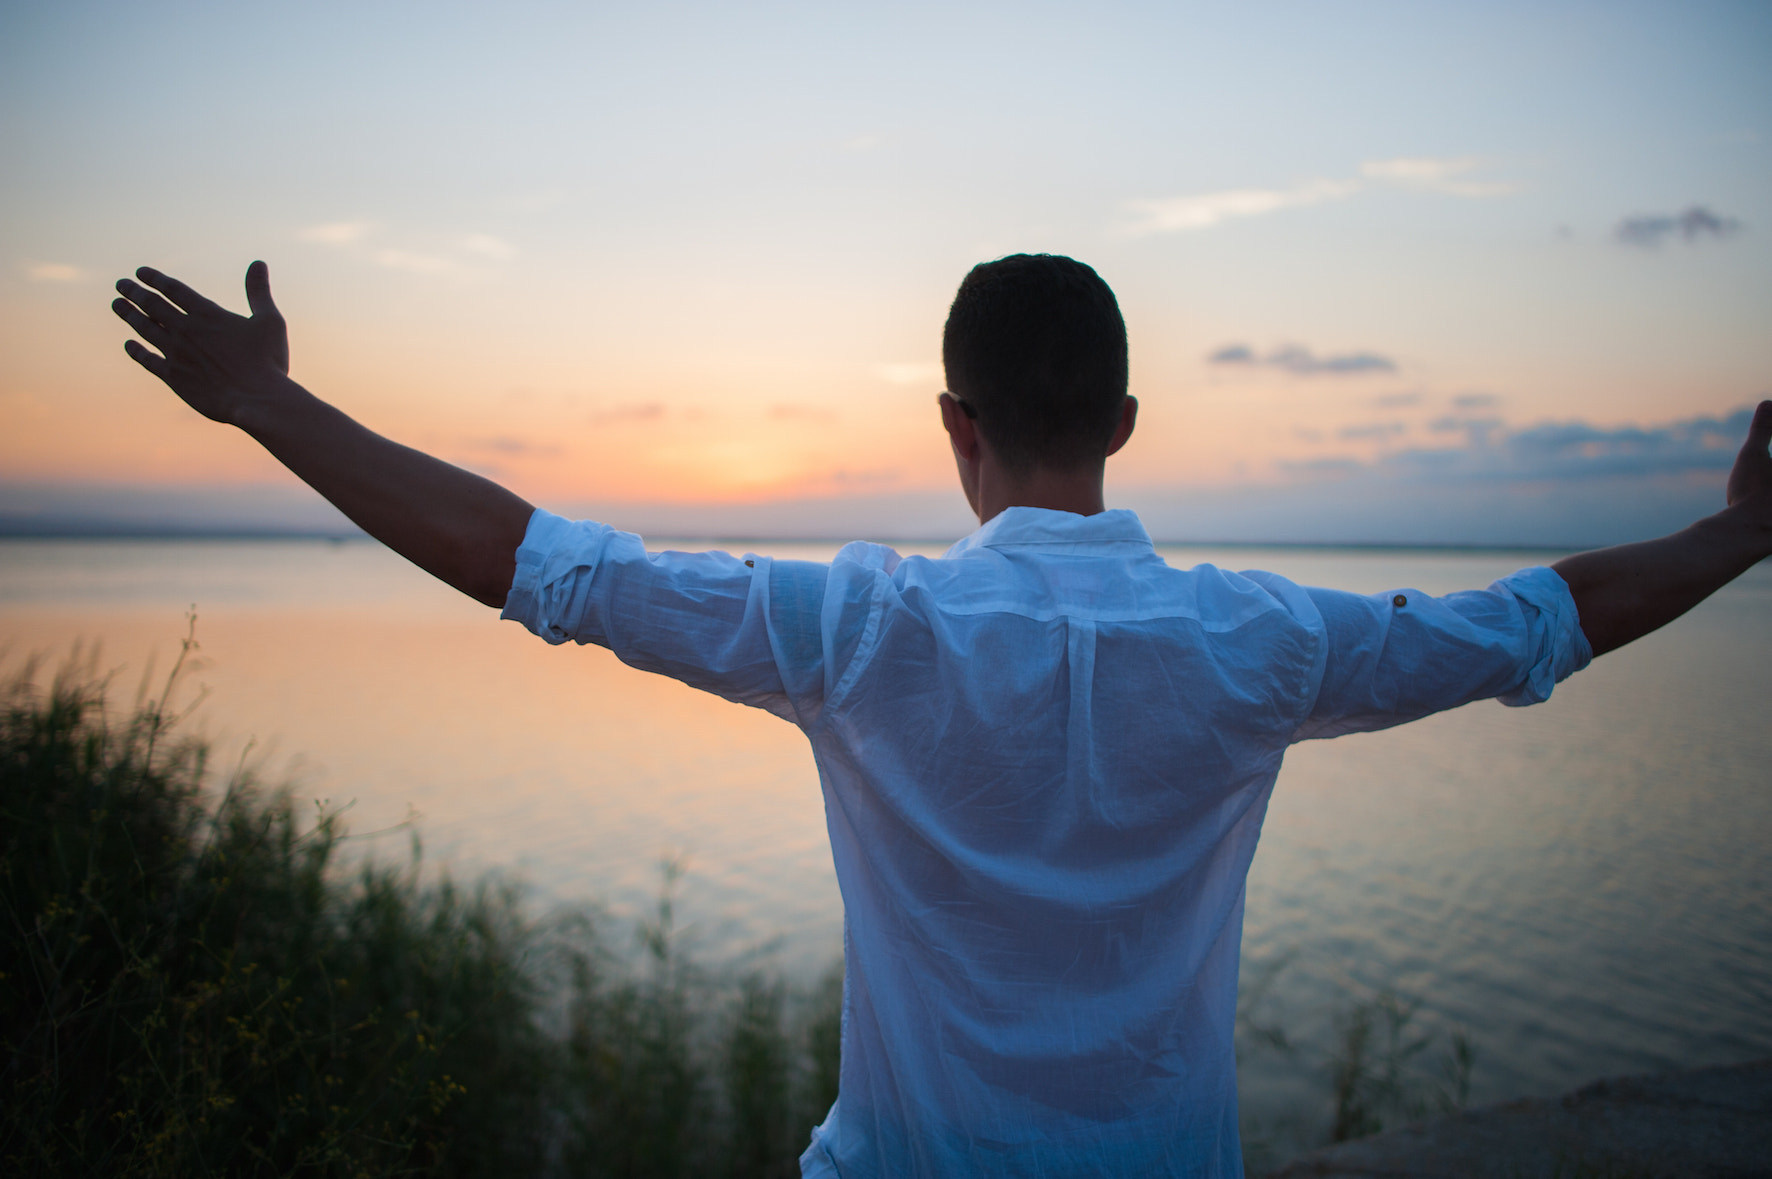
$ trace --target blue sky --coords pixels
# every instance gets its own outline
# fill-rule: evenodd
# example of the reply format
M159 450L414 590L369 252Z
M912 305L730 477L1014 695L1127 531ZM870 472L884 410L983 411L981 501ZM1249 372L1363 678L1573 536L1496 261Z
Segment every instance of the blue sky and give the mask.
M319 519L316 507L244 439L200 421L128 364L106 307L109 280L146 261L235 302L245 262L264 256L292 328L296 377L378 429L503 479L534 500L645 530L956 535L967 527L933 409L941 317L970 264L1017 249L1069 253L1095 265L1118 292L1130 326L1141 432L1110 469L1109 497L1175 538L1592 542L1629 538L1720 504L1722 421L1772 390L1772 10L1762 5L1412 4L765 6L164 5L67 4L0 11L0 416L0 518L162 511L183 518Z

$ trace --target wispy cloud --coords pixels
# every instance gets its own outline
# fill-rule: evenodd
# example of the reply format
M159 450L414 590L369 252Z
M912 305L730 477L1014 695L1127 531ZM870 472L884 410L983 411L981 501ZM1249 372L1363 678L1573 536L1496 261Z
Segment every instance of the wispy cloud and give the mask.
M1170 198L1132 200L1126 206L1135 219L1124 231L1132 236L1204 230L1229 220L1347 199L1373 186L1390 186L1471 198L1497 197L1516 191L1517 186L1507 182L1475 179L1467 175L1484 165L1474 157L1401 157L1361 163L1358 178L1316 178L1288 188L1246 188Z
M456 273L461 269L461 263L446 257L390 248L378 250L372 255L372 260L379 266L424 276L439 276Z
M1384 408L1394 408L1412 406L1420 403L1422 396L1421 392L1411 391L1381 395L1373 399L1373 405Z
M85 276L85 272L80 268L70 264L49 262L40 262L27 265L25 272L28 279L34 282L69 283L80 282Z
M941 364L917 362L889 362L874 365L871 373L875 378L897 385L939 385L946 378Z
M435 276L454 273L464 269L463 258L472 257L505 262L516 255L515 246L503 239L485 232L464 235L450 242L442 253L428 253L392 247L378 248L367 254L375 264L388 268L426 276ZM300 240L342 249L365 246L377 229L376 224L367 220L349 220L312 225L297 231Z
M1354 458L1330 458L1284 461L1277 465L1286 475L1306 481L1334 480L1350 478L1365 472L1368 467Z
M1354 441L1374 440L1381 441L1398 436L1406 432L1407 426L1403 422L1389 421L1351 425L1338 430L1338 437L1343 440Z
M1135 235L1206 229L1229 219L1260 215L1288 208L1314 205L1351 196L1362 188L1359 181L1316 179L1289 189L1239 189L1175 198L1135 200L1127 204L1138 220L1128 231Z
M516 250L510 243L490 234L471 234L464 238L461 244L464 250L490 259L501 261L508 260L515 256Z
M1428 157L1402 157L1385 160L1365 161L1360 167L1361 174L1368 179L1403 187L1470 198L1484 198L1508 195L1517 190L1517 185L1507 182L1468 179L1467 174L1480 168L1483 162L1473 157L1446 158Z
M1395 372L1398 366L1390 358L1371 352L1354 352L1319 356L1301 345L1284 345L1260 356L1247 344L1232 344L1220 348L1207 356L1207 362L1214 365L1276 368L1298 376L1368 374Z
M1496 394L1485 392L1472 392L1458 395L1452 398L1451 404L1454 408L1466 410L1492 407L1498 404L1501 400Z
M1657 426L1600 427L1581 420L1545 423L1511 430L1494 418L1447 417L1431 422L1430 431L1465 434L1462 446L1407 449L1387 455L1368 465L1374 474L1436 482L1493 481L1544 481L1725 471L1731 467L1752 415L1751 409L1741 408L1722 417L1698 416ZM1286 469L1296 474L1309 473L1294 465Z
M301 240L327 245L340 246L351 245L365 238L374 228L370 222L358 220L321 223L301 229L297 234Z
M1446 415L1428 422L1428 431L1440 434L1463 433L1469 446L1486 446L1491 438L1504 432L1504 423L1500 418L1451 415Z
M1737 219L1716 214L1705 206L1694 205L1679 213L1632 216L1621 221L1614 231L1614 239L1624 245L1650 249L1657 248L1665 241L1677 238L1691 245L1706 237L1724 239L1738 234L1744 227Z
M550 456L562 453L562 449L559 445L548 443L538 443L512 435L496 435L466 440L466 445L475 451L510 456Z
M868 489L889 486L901 480L902 473L894 468L869 468L861 469L837 468L829 471L822 478L831 485L847 490Z

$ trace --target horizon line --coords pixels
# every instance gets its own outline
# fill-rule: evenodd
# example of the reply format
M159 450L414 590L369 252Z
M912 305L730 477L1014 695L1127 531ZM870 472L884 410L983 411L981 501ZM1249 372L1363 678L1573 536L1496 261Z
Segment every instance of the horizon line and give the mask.
M174 524L133 525L121 522L65 522L32 528L28 521L0 519L0 540L109 541L323 541L335 543L380 542L363 531L241 526L235 527L182 526ZM1364 539L1298 541L1294 540L1170 538L1153 536L1152 544L1159 547L1194 548L1471 552L1581 552L1603 545L1573 543L1408 541ZM862 538L854 536L746 533L722 534L662 533L646 534L647 541L682 542L698 545L783 544L843 545ZM961 537L875 534L867 539L877 542L923 546L952 545Z

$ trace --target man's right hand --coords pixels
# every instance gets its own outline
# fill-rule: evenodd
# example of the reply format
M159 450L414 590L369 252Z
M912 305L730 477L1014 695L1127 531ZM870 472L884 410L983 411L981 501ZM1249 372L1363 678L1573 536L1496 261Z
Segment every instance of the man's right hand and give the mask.
M159 353L132 339L124 345L129 356L167 384L189 405L212 420L241 426L257 400L281 383L290 366L286 323L272 300L266 263L255 260L246 271L245 286L250 318L228 311L177 280L145 266L136 271L136 280L122 279L115 286L122 297L113 301L111 309Z
M120 280L113 310L157 352L132 339L125 345L128 355L206 417L241 428L368 533L445 582L489 605L502 605L515 571L515 555L534 509L520 497L482 477L382 437L306 391L287 376L289 356L285 323L271 298L267 266L255 261L245 275L250 317L230 313L176 280L147 267L136 271L140 282Z

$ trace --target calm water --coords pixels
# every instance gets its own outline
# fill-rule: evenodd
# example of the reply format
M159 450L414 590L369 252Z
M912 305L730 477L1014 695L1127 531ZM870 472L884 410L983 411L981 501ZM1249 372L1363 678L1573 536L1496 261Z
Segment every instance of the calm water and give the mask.
M1277 967L1266 1011L1308 1048L1298 1058L1254 1057L1242 1069L1245 1107L1273 1117L1322 1097L1320 1053L1336 1010L1386 987L1418 1001L1423 1030L1468 1029L1477 1048L1474 1100L1563 1091L1599 1075L1772 1056L1772 568L1762 565L1673 627L1600 661L1535 710L1479 704L1397 730L1296 747L1275 793L1248 893L1245 977ZM0 541L0 647L60 656L76 638L98 643L125 696L154 653L164 671L195 603L202 662L192 681L212 690L198 722L227 751L251 747L270 777L295 781L299 795L352 803L352 830L372 832L419 812L428 853L465 874L492 867L520 872L542 902L598 898L619 915L642 913L656 894L661 857L680 856L689 867L680 905L695 945L713 959L753 953L809 975L838 955L841 918L813 762L791 725L625 668L598 648L550 648L369 543ZM1271 568L1298 581L1369 592L1408 586L1435 593L1482 584L1544 554L1172 549L1171 563ZM771 544L777 556L828 557L830 546ZM385 851L403 855L405 835L392 836Z

